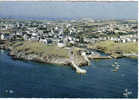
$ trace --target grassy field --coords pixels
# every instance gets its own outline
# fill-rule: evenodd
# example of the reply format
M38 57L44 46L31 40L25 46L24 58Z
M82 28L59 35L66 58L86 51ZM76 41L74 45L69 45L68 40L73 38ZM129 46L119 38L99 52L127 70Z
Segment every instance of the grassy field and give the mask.
M13 44L12 45L14 49L14 50L19 51L17 52L23 51L27 54L36 54L42 56L51 56L66 57L67 59L68 55L68 50L64 49L65 48L60 48L54 45L46 45L42 43L35 41L26 41L22 42L16 42Z
M128 43L116 43L112 41L101 41L103 42L99 42L94 45L91 45L88 47L98 49L104 51L106 53L111 53L109 54L117 52L125 53L128 53L133 54L133 53L137 54L138 52L138 46L137 42L135 43L130 43L132 42Z

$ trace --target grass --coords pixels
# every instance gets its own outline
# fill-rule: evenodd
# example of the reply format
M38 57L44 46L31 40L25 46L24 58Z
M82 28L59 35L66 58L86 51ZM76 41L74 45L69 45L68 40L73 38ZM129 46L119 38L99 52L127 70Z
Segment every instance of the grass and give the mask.
M60 48L54 45L46 45L42 43L35 41L24 41L20 42L17 42L12 45L14 49L14 50L19 52L22 51L26 53L27 54L36 54L41 56L45 56L43 57L47 56L51 56L66 57L67 59L68 55L68 50L64 49L65 48Z
M110 53L110 54L119 51L117 52L128 53L133 53L137 54L138 52L138 46L137 42L135 43L130 42L128 43L116 43L112 41L102 41L104 42L99 42L92 46L94 48L99 49L106 53Z
M83 49L76 47L74 47L72 51L73 51L74 56L74 60L78 66L80 64L78 63L84 62L84 58L82 57L79 51Z

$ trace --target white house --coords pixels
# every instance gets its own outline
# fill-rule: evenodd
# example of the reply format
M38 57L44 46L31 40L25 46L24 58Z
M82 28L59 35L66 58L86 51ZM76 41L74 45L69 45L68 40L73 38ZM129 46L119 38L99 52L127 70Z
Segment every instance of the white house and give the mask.
M32 33L32 36L38 36L37 33Z
M58 42L57 45L57 46L61 48L66 46L64 45L66 44Z
M130 42L132 41L131 38L127 38L127 41Z
M126 39L122 39L121 41L122 43L126 43Z
M75 43L72 39L70 42L71 44L75 44Z
M46 44L48 44L48 43L47 39L40 39L39 42Z
M23 35L22 32L16 32L16 35L21 35L22 36Z
M28 40L28 38L27 34L24 34L23 36L24 40Z
M72 34L72 32L74 31L70 30L70 34Z
M3 39L5 38L3 34L1 34L1 40L5 40Z
M55 30L58 30L58 27L56 25Z
M86 52L81 52L82 57L83 56L86 56Z
M68 38L71 42L72 39L73 38L69 36Z
M31 36L33 37L29 38L29 40L34 40L34 41L38 40L38 37L35 37Z
M136 39L131 40L135 43L136 41L137 43L137 39Z

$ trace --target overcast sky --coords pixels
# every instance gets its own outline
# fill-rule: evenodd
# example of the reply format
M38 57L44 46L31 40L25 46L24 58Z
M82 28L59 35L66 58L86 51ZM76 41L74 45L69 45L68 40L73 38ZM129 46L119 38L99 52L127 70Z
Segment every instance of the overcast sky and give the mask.
M22 2L0 2L0 16L4 16L5 17L9 16L16 17L25 17L40 18L44 17L55 18L86 18L84 17L91 18L89 17L96 19L137 19L137 10L138 10L137 6L137 2L31 2L26 1Z

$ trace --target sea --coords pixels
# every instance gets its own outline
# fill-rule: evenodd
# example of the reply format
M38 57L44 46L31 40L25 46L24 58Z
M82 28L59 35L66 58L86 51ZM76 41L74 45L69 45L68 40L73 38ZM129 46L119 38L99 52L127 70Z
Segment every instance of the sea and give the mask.
M8 56L8 52L6 51L1 51L0 54L0 98L137 98L138 90L138 63L137 59L124 58L118 59L109 59L93 60L91 61L91 65L82 67L82 68L87 70L87 74L77 74L73 68L69 66L64 66L49 64L45 64L29 61L15 60ZM112 66L115 62L119 64L120 66L118 71L117 72L113 72L114 67Z

